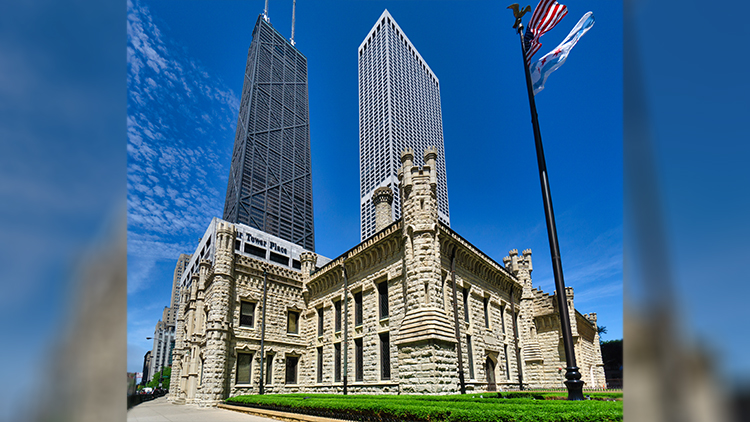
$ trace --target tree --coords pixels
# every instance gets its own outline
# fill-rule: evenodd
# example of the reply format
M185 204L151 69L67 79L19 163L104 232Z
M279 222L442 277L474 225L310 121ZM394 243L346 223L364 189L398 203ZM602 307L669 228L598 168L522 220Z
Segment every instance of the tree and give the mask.
M159 386L160 378L161 380L163 389L169 389L170 380L171 374L171 367L167 367L160 371L155 373L151 381L146 385L147 387L156 388Z
M597 330L600 337L604 334L608 333L607 332L607 330L606 326L598 326L597 324Z

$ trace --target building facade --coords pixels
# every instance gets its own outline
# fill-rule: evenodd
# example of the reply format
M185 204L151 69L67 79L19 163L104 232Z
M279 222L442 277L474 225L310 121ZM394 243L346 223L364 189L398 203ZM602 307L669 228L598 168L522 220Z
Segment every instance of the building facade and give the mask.
M145 371L151 376L164 368L172 365L172 354L175 344L175 329L180 297L180 281L192 257L190 254L180 254L175 267L170 298L170 306L164 308L162 312L162 318L156 323L153 338L153 347L150 353L149 371ZM144 379L148 380L147 376L144 373Z
M155 326L149 375L152 379L156 373L172 365L172 354L175 342L175 327L167 325L164 321L167 317L170 307L165 307L163 311L163 319L158 321Z
M400 167L400 152L407 148L422 151L429 146L435 146L438 152L437 177L438 217L445 225L450 226L439 80L386 9L358 48L359 106L360 195L361 239L365 239L375 234L375 212L371 199L375 190L381 186L393 189L397 205L399 201L397 173ZM399 207L393 207L393 220L399 219L401 211ZM421 157L417 157L417 164L422 164Z
M565 361L555 297L533 288L531 251L511 251L501 264L492 260L439 220L436 148L426 150L422 166L415 165L413 151L401 153L398 176L401 218L393 222L391 209L396 193L382 188L372 196L378 218L375 234L332 261L309 251L296 251L299 267L279 264L266 258L245 253L248 227L214 219L183 276L169 400L211 407L230 396L258 393L261 379L266 393L318 392L340 393L347 378L349 393L399 394L445 394L459 392L459 370L464 372L467 392L486 392L519 387L563 387ZM576 355L586 387L601 387L605 384L595 314L582 314L574 309L572 289L567 290ZM261 332L265 320L264 347L261 351ZM268 287L264 306L264 281Z
M189 254L180 254L177 261L173 275L173 279L169 310L164 321L169 326L175 327L176 323L176 318L179 307L180 291L180 282L183 273L189 262L191 255Z
M314 236L307 68L307 59L260 15L256 21L248 54L224 210L223 219L230 222L245 224L314 251Z

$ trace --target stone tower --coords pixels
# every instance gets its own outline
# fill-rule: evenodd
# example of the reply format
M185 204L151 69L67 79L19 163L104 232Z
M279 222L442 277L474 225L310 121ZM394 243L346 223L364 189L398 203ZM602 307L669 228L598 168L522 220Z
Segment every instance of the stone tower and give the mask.
M531 249L525 249L519 257L517 249L509 250L509 255L503 258L506 268L516 277L523 287L521 292L517 319L519 340L523 346L520 351L521 356L520 363L524 384L534 383L543 376L541 368L534 365L543 361L540 345L536 337L536 327L534 321L534 297L531 276L533 269L531 257L532 253Z
M442 306L440 249L438 238L438 211L436 169L437 150L429 147L424 154L425 165L421 168L414 165L414 152L406 149L401 155L402 166L399 172L401 207L402 205L405 281L406 286L405 313L395 344L398 348L399 373L402 393L445 393L457 391L457 381L455 339L451 323Z
M233 303L234 273L234 242L236 234L234 225L223 221L218 224L216 236L216 246L213 281L206 292L206 302L211 304L207 311L205 334L205 346L203 356L203 377L202 390L198 396L200 400L200 405L214 406L225 399L228 395L228 378L229 346L231 338L231 307ZM201 265L201 282L205 276Z

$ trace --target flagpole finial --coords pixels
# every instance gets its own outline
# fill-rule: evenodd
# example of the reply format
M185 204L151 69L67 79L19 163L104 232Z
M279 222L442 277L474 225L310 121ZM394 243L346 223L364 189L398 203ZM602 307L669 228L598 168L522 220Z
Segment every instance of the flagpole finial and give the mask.
M507 9L512 9L515 20L513 27L515 29L522 25L521 21L523 16L531 10L530 4L525 7L526 8L520 9L519 3L514 3L507 7Z

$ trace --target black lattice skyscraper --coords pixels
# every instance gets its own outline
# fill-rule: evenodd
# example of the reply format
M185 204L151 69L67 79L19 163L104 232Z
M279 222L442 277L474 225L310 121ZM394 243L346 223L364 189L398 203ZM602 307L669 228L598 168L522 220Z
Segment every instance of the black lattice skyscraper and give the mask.
M314 237L307 76L307 59L260 15L256 22L248 55L223 218L229 222L243 223L297 244L314 252Z
M439 219L446 224L450 224L439 83L438 79L393 18L386 9L358 48L360 157L361 239L366 239L375 233L375 211L372 199L373 193L378 187L389 186L394 194L394 204L400 204L397 173L401 165L400 154L406 147L414 150L415 165L423 165L423 151L429 147L437 148L437 198ZM401 206L392 206L393 220L400 218Z

